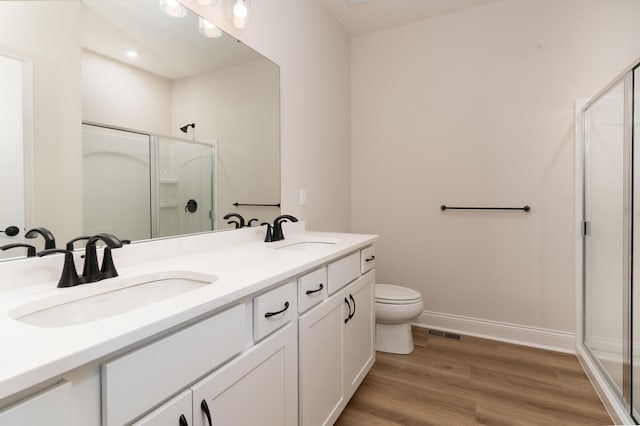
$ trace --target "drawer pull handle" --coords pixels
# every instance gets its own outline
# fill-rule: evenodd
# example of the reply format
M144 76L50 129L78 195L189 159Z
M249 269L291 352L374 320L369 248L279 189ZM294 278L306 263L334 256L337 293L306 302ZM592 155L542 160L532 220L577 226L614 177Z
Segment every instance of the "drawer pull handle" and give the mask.
M366 262L370 262L375 260L375 256L371 256L365 259Z
M280 314L284 312L288 309L290 305L288 301L286 301L282 310L275 312L269 312L265 313L264 317L267 318Z
M206 416L209 426L213 426L212 421L211 414L207 403L206 400L203 399L201 403L201 410Z
M324 285L321 283L318 289L314 290L308 290L304 293L307 295L310 295L316 293L320 291L324 288Z
M351 310L351 306L348 299L345 297L344 302L347 304L348 308L348 315L346 319L344 321L345 325L352 317Z
M179 418L179 426L189 426L186 418L182 413Z
M349 320L352 319L355 314L356 310L356 304L354 299L352 295L350 293L349 297L351 301L353 304L353 312L350 313Z

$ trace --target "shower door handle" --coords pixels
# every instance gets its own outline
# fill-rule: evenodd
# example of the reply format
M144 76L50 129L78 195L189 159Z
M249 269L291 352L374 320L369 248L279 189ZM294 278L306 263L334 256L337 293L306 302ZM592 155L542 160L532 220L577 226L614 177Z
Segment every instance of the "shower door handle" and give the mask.
M583 221L583 236L589 236L590 234L590 221Z

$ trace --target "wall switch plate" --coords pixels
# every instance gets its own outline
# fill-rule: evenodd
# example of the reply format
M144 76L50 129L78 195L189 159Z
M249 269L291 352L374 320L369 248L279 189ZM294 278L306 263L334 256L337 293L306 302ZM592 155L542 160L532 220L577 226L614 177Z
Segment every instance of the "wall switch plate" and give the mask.
M302 206L307 206L307 192L306 188L300 188L299 191L299 205Z

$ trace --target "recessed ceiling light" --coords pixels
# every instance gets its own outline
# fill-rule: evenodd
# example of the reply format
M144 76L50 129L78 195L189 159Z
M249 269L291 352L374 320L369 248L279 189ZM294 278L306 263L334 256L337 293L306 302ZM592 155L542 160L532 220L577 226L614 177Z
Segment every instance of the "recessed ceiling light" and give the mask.
M136 51L132 49L130 49L125 52L125 53L128 57L135 58L139 57L139 53Z

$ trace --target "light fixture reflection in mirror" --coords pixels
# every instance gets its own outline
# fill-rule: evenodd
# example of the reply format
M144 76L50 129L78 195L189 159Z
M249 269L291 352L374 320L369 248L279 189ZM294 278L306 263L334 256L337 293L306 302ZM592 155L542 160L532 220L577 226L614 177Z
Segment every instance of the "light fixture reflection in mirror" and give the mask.
M188 11L185 17L177 20L161 12L158 0L83 0L79 2L46 2L0 1L0 17L17 24L0 26L0 45L8 46L13 54L33 63L33 110L28 114L34 118L33 158L25 158L29 170L33 169L32 190L25 198L34 200L25 211L26 222L20 228L45 227L52 230L60 246L83 233L82 165L82 121L100 123L118 128L141 129L154 134L183 137L180 127L192 122L198 124L198 140L208 142L217 141L218 175L213 213L216 230L231 228L221 217L232 211L268 223L281 213L279 207L258 207L234 206L234 203L276 205L280 202L279 103L279 67L224 32L219 38L203 37L199 30L198 16ZM45 43L41 35L43 22L60 22ZM122 54L134 45L140 56L132 61ZM176 200L176 209L183 212L189 198ZM172 185L170 175L163 184L170 194ZM22 242L23 232L6 243ZM50 51L52 44L57 46L55 61ZM46 158L46 164L32 163L39 158ZM118 206L118 199L104 200ZM24 203L7 201L4 206ZM99 232L112 232L109 228Z
M233 8L233 16L234 14L233 22L235 27L239 29L243 29L246 24L246 19L248 14L248 10L246 5L245 0L235 0Z
M187 13L187 9L181 4L176 0L159 0L159 6L161 11L165 14L171 17L178 18L184 17Z
M199 16L199 30L202 35L206 37L213 38L218 38L222 36L222 30L207 20Z

